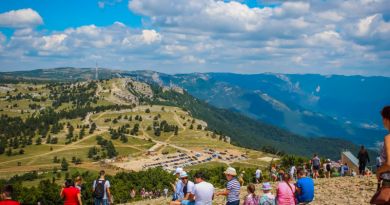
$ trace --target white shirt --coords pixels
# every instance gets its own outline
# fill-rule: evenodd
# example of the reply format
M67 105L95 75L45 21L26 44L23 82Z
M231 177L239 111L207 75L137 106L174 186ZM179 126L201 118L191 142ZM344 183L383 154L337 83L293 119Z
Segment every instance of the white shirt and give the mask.
M296 167L294 166L292 166L290 170L290 175L294 175L295 171L296 171Z
M193 182L189 181L187 183L187 193L191 193L194 194L194 192L195 184ZM184 189L184 186L183 187Z
M212 184L203 181L203 182L196 184L194 188L195 201L195 205L212 205L212 201L214 192L214 188Z
M257 169L255 174L256 176L256 178L260 178L261 174L261 170L259 169Z

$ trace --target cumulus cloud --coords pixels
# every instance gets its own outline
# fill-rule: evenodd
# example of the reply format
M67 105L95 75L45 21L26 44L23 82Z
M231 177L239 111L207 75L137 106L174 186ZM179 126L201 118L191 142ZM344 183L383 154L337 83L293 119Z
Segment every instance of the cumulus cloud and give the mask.
M71 62L75 66L88 66L91 61L99 60L111 67L142 69L151 69L167 72L193 72L216 71L253 73L266 72L339 74L389 75L390 25L386 16L390 11L390 7L386 0L348 0L340 2L339 0L317 1L308 0L296 1L258 1L258 6L248 6L245 0L236 1L206 0L187 1L179 0L130 0L127 5L130 11L141 16L143 24L140 28L131 28L119 21L107 26L86 25L73 28L67 28L61 31L40 31L31 26L17 28L12 36L2 43L7 47L7 55L12 55L14 59L19 58L38 65L64 64ZM97 3L100 8L115 4L118 0L102 0ZM0 59L6 63L4 51Z
M41 17L35 10L28 8L27 9L13 10L3 13L0 14L0 27L20 28L27 27L33 27L44 23Z

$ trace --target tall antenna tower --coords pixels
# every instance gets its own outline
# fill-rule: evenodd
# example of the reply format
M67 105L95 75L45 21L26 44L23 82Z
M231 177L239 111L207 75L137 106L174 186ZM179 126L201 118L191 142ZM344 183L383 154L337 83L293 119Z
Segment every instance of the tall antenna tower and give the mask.
M98 65L96 61L95 75L95 80L98 80Z

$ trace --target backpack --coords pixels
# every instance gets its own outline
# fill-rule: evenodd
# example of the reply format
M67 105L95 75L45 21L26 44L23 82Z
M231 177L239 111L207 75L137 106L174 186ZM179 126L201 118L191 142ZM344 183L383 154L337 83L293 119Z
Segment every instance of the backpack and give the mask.
M95 198L98 199L103 199L105 194L105 184L106 180L95 180L95 186L94 193L93 193Z
M276 200L272 198L265 197L264 196L262 201L259 200L259 204L264 205L275 205L276 203L275 202Z
M331 171L331 166L329 162L326 166L326 170L329 171Z

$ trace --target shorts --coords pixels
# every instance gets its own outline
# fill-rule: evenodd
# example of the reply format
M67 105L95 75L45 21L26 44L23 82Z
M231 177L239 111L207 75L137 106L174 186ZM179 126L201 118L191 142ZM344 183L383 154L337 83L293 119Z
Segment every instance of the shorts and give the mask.
M226 205L239 205L240 204L240 200L236 200L238 201L228 202L227 201Z
M317 171L320 170L320 166L319 165L315 166L313 164L313 169Z
M109 205L109 203L108 199L95 199L94 201L94 205Z
M182 205L195 205L195 201L183 200L181 202Z

